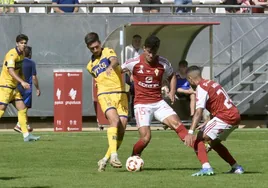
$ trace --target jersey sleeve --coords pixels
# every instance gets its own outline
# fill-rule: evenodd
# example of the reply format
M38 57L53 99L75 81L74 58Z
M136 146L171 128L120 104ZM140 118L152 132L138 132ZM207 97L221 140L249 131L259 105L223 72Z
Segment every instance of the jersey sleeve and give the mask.
M209 98L208 93L207 91L202 88L203 87L198 86L196 89L196 109L201 108L205 109L204 108L206 107L206 103Z
M107 49L106 51L106 55L107 59L110 59L112 57L117 57L117 56L114 50L112 49Z
M32 75L36 76L37 75L36 66L35 62L33 62L32 67Z
M173 69L173 68L170 62L166 60L166 64L165 71L166 76L168 77L172 75L174 70Z
M16 58L19 56L15 53L11 53L13 52L9 53L8 53L6 57L6 63L5 61L7 68L15 68L15 64Z
M132 58L128 60L124 63L121 65L121 69L124 70L130 71L132 75L134 67L137 63L138 58L136 57L137 58Z

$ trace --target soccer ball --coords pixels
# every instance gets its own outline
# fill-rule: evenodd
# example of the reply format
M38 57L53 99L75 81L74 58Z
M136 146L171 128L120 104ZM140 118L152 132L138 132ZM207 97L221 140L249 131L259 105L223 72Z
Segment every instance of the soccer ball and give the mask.
M143 159L138 156L132 156L128 158L126 162L126 169L131 172L135 172L140 171L143 169L144 163Z

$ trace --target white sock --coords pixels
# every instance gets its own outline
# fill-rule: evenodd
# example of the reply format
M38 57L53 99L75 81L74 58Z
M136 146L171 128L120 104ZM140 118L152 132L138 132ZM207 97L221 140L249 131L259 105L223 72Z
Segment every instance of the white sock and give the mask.
M202 163L202 168L211 168L210 164L207 162L203 164Z
M111 154L111 158L117 158L117 156L118 156L116 152Z
M27 133L23 133L23 137L26 138L29 134L29 132L25 132Z
M105 156L102 160L106 162L108 161L108 160Z
M17 126L20 127L19 121L18 123L17 121Z
M239 166L236 162L233 166L232 164L232 168L234 169L238 167Z

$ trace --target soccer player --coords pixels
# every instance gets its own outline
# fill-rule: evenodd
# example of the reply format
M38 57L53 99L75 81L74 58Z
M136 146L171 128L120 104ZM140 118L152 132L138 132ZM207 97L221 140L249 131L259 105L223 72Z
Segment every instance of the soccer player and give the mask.
M160 46L160 40L155 36L150 36L145 40L144 49L144 53L137 57L127 61L121 66L124 73L130 71L133 77L135 92L135 100L134 102L135 116L140 136L140 138L133 148L132 156L136 155L140 156L142 152L150 142L151 138L151 131L150 126L153 116L158 120L168 126L175 131L179 138L183 141L188 132L187 130L178 116L174 111L162 98L161 92L162 82L166 77L170 84L170 89L169 96L173 104L175 99L176 85L176 77L172 67L169 61L163 57L156 55ZM205 145L201 140L196 139L194 143L191 145L196 153L198 158L202 164L203 167L209 166Z
M188 133L189 133L185 138L185 144L189 146L193 144L194 136L193 134L202 116L203 111L205 108L209 111L212 116L212 119L198 129L202 129L201 130L198 135L202 137L203 140L209 144L211 148L217 152L220 157L230 164L231 168L230 173L242 174L244 171L242 167L238 165L236 161L229 152L228 149L220 142L225 140L234 129L236 129L240 121L240 114L236 106L232 102L228 95L222 87L221 85L211 80L206 80L202 78L201 74L201 70L196 66L190 66L187 71L187 78L191 85L197 86L196 93L197 98L196 101L196 111L193 118L192 124ZM213 169L211 167L207 168L203 168L194 175L199 176L205 175L207 171L211 171Z
M87 65L87 69L91 75L95 78L97 90L98 100L102 110L104 113L110 124L107 133L109 147L105 157L98 162L98 171L104 171L108 160L111 156L110 163L114 168L121 168L122 164L118 158L117 150L121 144L124 136L125 130L127 124L128 112L128 101L124 86L122 79L121 71L116 54L113 49L107 48L102 48L101 45L98 34L93 32L90 32L85 37L85 42L92 55L91 59Z
M23 61L23 73L25 81L30 84L30 89L25 90L19 83L18 88L23 98L23 100L28 110L32 105L32 87L33 83L36 89L36 95L40 97L41 93L39 86L35 62L32 59L31 61L32 53L32 47L28 46L26 46L24 50L24 53L25 57ZM17 122L17 124L14 128L14 130L21 133L21 128L19 122ZM31 132L32 130L32 128L28 125L27 124L28 131Z
M27 108L24 103L21 95L17 88L19 82L24 89L30 89L30 84L23 80L22 64L24 57L24 51L28 41L28 36L21 34L16 37L16 47L10 50L6 55L3 63L2 70L0 78L0 118L2 117L6 108L9 103L14 102L18 112L18 119L25 142L38 140L41 138L38 136L34 136L28 132L27 125Z

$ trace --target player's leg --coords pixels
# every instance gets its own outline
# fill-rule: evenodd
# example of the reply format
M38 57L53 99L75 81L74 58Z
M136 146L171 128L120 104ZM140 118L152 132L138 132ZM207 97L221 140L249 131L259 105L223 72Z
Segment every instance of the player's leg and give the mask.
M156 120L157 119L165 124L175 131L179 138L184 142L184 139L188 132L178 116L174 111L165 101L161 101L159 104L159 108L155 113ZM210 169L206 171L206 175L212 175L213 171L208 161L208 158L205 146L202 140L202 136L201 138L197 137L192 147L194 150L197 156L202 165L202 169Z
M0 87L0 119L3 116L7 106L9 104L11 95L12 95L13 90L9 88L4 87Z
M20 91L20 92L23 98L23 101L27 109L27 113L28 111L28 109L31 108L32 104L32 92L31 90L27 91L29 90L24 90ZM16 125L14 128L15 131L21 133L22 133L20 124L18 121ZM28 123L28 114L27 117L27 128L29 132L32 132L33 130Z
M118 101L118 104L115 103L115 105L117 109L117 113L119 114L120 120L121 123L118 125L117 145L117 150L118 150L122 142L124 137L125 131L127 125L128 115L128 99L126 94L125 93L119 94L113 94L114 96L115 101ZM111 155L111 151L110 147L109 147L105 155L105 156L99 163L100 168L99 171L103 171L105 168L107 162Z
M109 126L107 130L107 134L108 142L109 147L106 153L105 157L98 162L99 170L100 171L104 171L105 167L107 162L111 155L111 157L110 162L113 167L117 168L121 168L122 164L118 158L117 149L118 128L119 127L121 126L121 122L116 108L117 107L118 99L114 97L116 96L113 94L104 94L97 97L100 104L101 108L109 122ZM105 165L101 165L104 164L106 164Z
M244 169L239 165L238 164L234 158L230 153L228 150L221 142L226 140L229 135L238 127L236 126L229 125L224 122L218 118L213 118L212 121L208 122L206 126L203 131L203 136L204 140L208 143L213 150L217 152L219 156L231 166L230 174L231 173L242 174L244 173Z
M27 128L27 109L24 103L21 95L19 91L16 89L14 92L13 98L15 101L15 105L18 111L18 120L19 124L20 124L24 139L25 142L32 141L36 141L40 139L40 137L38 136L34 136L31 134L29 132Z
M134 106L135 115L137 126L139 129L139 133L140 137L138 141L136 143L133 148L132 155L136 155L140 156L142 152L146 147L149 143L151 139L151 131L150 126L153 116L155 110L153 106L154 105L147 105L149 104L143 105L139 104Z

